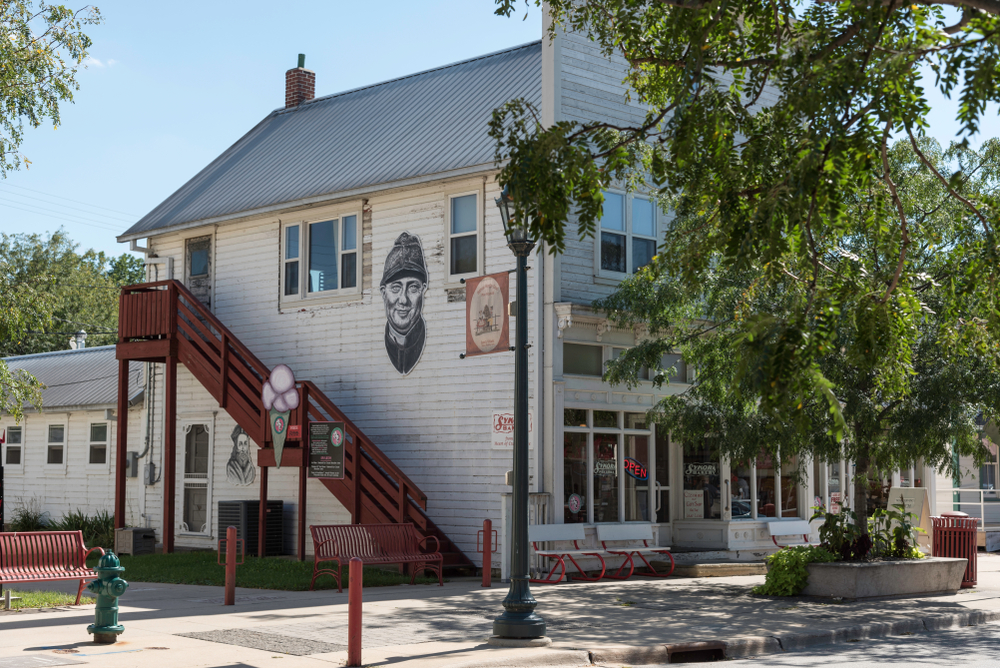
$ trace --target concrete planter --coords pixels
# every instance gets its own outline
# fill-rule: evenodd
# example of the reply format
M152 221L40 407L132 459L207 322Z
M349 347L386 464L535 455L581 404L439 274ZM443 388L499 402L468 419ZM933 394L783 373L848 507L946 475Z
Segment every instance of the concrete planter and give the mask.
M835 597L847 599L862 599L948 593L954 593L959 589L966 566L967 559L932 557L922 559L865 563L836 562L808 564L809 582L799 595L821 597Z

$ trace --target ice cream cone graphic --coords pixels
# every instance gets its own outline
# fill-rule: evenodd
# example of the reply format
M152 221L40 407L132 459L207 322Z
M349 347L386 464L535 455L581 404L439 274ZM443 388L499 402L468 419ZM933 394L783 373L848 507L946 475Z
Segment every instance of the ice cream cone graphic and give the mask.
M271 432L274 451L276 468L280 468L283 448L285 442L290 411L279 411L272 408L269 410Z
M294 376L290 368L285 365L279 364L272 371L268 380L263 383L261 399L265 410L269 410L269 421L273 444L276 468L280 468L283 448L286 439L290 412L299 406L299 395L295 385Z

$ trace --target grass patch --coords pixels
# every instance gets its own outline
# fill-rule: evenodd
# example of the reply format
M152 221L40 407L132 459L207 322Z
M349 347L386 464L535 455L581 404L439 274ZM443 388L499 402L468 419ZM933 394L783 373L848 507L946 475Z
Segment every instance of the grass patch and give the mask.
M127 580L141 582L225 586L225 568L217 564L216 552L179 552L172 554L158 554L134 556L120 555L121 563L125 570L122 576ZM238 587L295 591L308 590L313 570L312 560L303 562L272 557L262 558L247 556L244 564L236 567L236 583ZM409 583L410 578L394 571L368 567L364 569L363 587L381 587ZM330 575L324 575L316 580L316 589L336 589L336 583ZM437 584L436 578L418 577L417 584ZM346 591L348 581L348 567L343 568L343 584Z
M21 600L11 600L11 608L15 610L29 608L43 608L74 605L77 595L60 592L42 591L20 591L11 589L11 597L21 597ZM94 599L83 596L80 604L94 604Z

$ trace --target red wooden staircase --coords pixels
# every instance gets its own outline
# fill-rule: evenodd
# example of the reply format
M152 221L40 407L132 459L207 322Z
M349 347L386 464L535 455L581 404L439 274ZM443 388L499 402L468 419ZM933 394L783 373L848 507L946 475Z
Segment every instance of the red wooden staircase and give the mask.
M167 363L165 419L171 423L176 417L176 365L179 360L258 445L262 498L266 498L267 467L276 463L267 414L261 402L261 388L271 371L178 281L167 281L128 286L121 292L117 354L122 369L131 360ZM307 433L307 421L336 420L346 424L345 479L319 479L351 514L353 524L412 522L423 535L434 535L440 541L446 567L472 566L472 562L426 516L427 496L314 384L309 380L296 382L301 404L289 415L288 426L301 425L301 433ZM172 431L167 429L164 465L164 551L168 551L168 526L172 550L174 451ZM119 410L118 479L121 489L116 488L116 525L122 525L124 514L124 456L127 410ZM300 469L300 509L305 503L306 458L301 442L288 440L283 451L281 465ZM304 557L305 524L304 513L299 512L299 557Z

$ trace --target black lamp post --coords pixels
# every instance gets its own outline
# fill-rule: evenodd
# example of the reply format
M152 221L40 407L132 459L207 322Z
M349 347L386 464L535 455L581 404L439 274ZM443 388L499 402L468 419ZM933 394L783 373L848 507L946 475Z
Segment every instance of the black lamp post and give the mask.
M526 262L536 243L528 238L527 230L512 219L510 208L512 200L506 187L495 201L500 210L509 247L516 257L515 401L514 416L512 533L510 589L503 602L505 612L494 620L493 631L496 637L530 639L544 637L546 629L545 621L533 611L537 604L530 591L528 565L528 469L528 343Z

